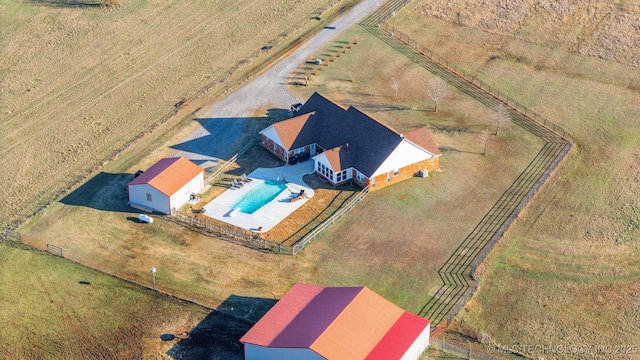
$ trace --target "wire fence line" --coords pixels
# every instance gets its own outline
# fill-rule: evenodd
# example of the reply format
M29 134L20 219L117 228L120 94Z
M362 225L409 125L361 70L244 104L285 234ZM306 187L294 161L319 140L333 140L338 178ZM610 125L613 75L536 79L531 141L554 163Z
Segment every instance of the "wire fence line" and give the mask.
M459 77L491 95L512 109L523 114L528 118L549 129L561 137L566 141L573 141L571 135L563 128L547 119L541 115L508 96L493 86L480 79L476 76L458 66L454 63L447 60L402 32L398 31L395 27L385 22L381 22L379 27L386 32L408 46Z
M452 342L448 342L443 337L442 339L432 338L430 342L430 346L435 349L443 351L454 354L467 359L482 360L496 360L500 359L484 352L473 349L469 347L465 346Z
M394 1L385 9L386 13L371 16L369 20L362 23L373 34L391 46L404 53L410 58L434 73L447 74L448 81L453 80L466 89L469 94L485 104L494 103L487 96L505 104L520 126L547 142L543 148L530 165L530 174L526 174L527 170L513 184L513 194L511 188L507 190L481 222L470 236L456 250L458 256L454 253L438 272L444 284L419 314L432 320L432 347L468 358L481 359L494 359L492 355L457 344L437 339L438 334L442 333L476 292L479 286L478 267L528 203L549 178L551 174L572 148L573 138L565 129L543 117L474 75L445 59L386 22L403 6L407 4L409 0L404 1ZM428 312L434 308L438 317L433 319ZM420 56L430 61L430 65L416 58ZM412 55L402 50L403 46L412 50ZM478 91L468 91L469 86L475 87ZM432 309L424 309L431 303ZM512 196L518 202L513 204ZM414 57L413 50L417 53ZM523 197L522 191L526 191Z

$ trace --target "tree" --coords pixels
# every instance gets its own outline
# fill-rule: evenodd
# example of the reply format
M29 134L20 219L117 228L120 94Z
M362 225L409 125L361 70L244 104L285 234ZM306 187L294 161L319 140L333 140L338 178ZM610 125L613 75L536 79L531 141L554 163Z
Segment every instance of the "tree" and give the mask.
M478 142L483 146L483 151L482 155L486 156L487 154L487 148L488 144L492 141L492 135L490 130L489 129L485 129L480 135L478 138Z
M499 103L496 107L494 107L492 116L490 119L491 123L496 125L495 135L498 136L500 127L501 124L505 124L511 121L511 118L508 112L507 108L503 103Z
M427 101L431 101L434 105L434 112L437 112L438 104L446 100L449 95L449 91L446 85L445 81L438 77L429 81L426 89L425 89L427 97Z
M398 96L398 91L400 84L399 80L395 77L391 79L391 86L395 91L395 97L397 100Z

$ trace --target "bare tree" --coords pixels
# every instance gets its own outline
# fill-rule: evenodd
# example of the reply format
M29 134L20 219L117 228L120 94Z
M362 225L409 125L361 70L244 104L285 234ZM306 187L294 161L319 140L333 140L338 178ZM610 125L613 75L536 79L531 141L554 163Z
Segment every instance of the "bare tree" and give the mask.
M438 77L429 81L426 89L425 89L428 100L426 101L431 101L434 105L434 112L437 112L438 104L446 100L449 95L449 91L446 85L445 81Z
M493 140L492 137L493 136L490 130L489 129L485 129L479 136L478 138L478 142L483 146L483 153L482 155L486 156L487 154L487 148L489 143Z
M495 134L497 137L499 134L500 126L507 123L511 121L511 118L508 112L507 108L503 103L499 103L496 107L494 107L492 116L490 119L491 123L495 124L496 127Z
M395 91L395 97L397 100L398 96L398 91L400 84L399 80L395 77L391 79L391 86Z

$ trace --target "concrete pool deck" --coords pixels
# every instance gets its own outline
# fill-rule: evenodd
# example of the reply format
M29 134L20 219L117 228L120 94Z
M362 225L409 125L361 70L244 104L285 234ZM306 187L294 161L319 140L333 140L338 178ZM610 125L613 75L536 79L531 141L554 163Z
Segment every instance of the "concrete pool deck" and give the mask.
M314 192L303 180L303 176L314 172L313 160L293 165L286 165L275 168L259 168L250 173L248 177L253 180L239 188L227 190L204 206L205 211L204 215L229 224L255 232L267 232L314 196ZM252 215L232 210L232 205L250 191L262 185L267 180L285 180L287 188L274 199L257 210ZM298 200L290 203L289 199L299 194L300 190L304 190L305 196Z

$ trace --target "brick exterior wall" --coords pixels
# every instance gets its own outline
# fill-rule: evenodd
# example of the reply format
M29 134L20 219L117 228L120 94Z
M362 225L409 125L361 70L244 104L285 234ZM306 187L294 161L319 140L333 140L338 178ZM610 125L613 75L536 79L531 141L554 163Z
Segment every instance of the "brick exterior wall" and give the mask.
M396 183L407 179L412 177L419 171L425 169L430 172L437 169L439 166L439 157L434 158L428 159L405 167L400 169L399 175L394 176L392 172L390 180L391 181L387 181L387 173L379 175L375 177L375 187L370 187L369 191L377 190Z
M276 156L281 160L285 162L285 149L280 146L275 144L272 140L268 138L263 134L261 135L262 143L263 147ZM274 144L277 148L276 152L275 150L274 152Z

